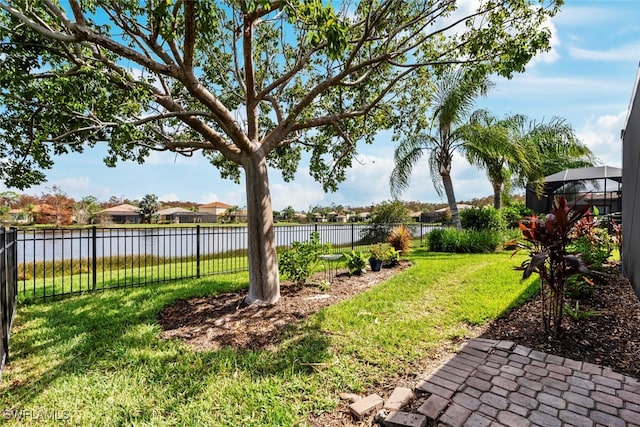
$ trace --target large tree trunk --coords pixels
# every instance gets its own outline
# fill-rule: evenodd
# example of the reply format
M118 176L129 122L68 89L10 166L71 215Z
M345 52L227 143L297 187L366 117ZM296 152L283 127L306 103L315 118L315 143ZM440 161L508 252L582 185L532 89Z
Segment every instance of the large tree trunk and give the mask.
M457 207L456 199L454 193L453 184L449 173L441 173L442 182L445 190L450 211L453 225L457 228L461 228L461 224Z
M501 209L501 202L502 184L501 182L493 181L492 184L494 195L493 193L494 203L494 208L497 210Z
M274 227L266 157L254 154L250 156L244 156L243 165L245 171L247 204L249 274L250 278L248 295L246 299L247 303L275 304L280 298L280 289Z

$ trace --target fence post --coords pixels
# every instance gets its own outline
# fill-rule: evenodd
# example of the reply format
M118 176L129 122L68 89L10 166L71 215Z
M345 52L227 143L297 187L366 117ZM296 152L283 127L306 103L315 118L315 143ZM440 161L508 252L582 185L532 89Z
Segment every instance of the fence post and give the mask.
M12 237L12 243L14 248L11 252L12 259L11 264L11 279L14 286L13 293L14 299L17 299L18 291L18 237L18 227L11 227Z
M92 286L92 290L95 291L97 287L97 228L94 224L92 227Z
M199 223L196 227L196 277L200 279L200 226Z
M355 224L353 223L351 223L351 249L354 250L355 248L354 244L355 242Z
M0 246L2 253L2 259L0 262L0 273L2 276L0 279L0 302L1 316L0 323L1 321L2 346L3 354L0 354L0 369L4 364L8 362L9 357L8 342L8 320L9 322L8 314L9 308L7 303L8 299L7 292L7 257L6 234L6 230L4 227L0 227Z

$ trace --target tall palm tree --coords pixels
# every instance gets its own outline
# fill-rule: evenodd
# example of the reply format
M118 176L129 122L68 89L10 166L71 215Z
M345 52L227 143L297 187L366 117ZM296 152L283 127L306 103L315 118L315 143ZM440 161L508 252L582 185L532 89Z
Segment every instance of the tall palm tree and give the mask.
M563 118L553 117L549 122L530 122L528 131L523 141L532 164L532 168L527 173L516 176L516 184L523 186L528 184L538 191L542 190L545 177L567 169L580 168L594 166L595 158L590 149L577 138L571 125Z
M403 122L403 126L396 137L400 142L394 153L395 167L390 176L390 185L392 194L395 198L408 186L413 168L425 153L427 154L430 173L437 192L441 195L444 188L453 223L456 227L461 228L451 175L451 168L454 154L460 147L463 142L461 125L472 107L477 96L484 95L492 84L486 76L479 78L458 68L449 72L438 75L435 80L422 85L419 81L412 82L411 97L408 109L409 116ZM430 107L433 112L426 124L422 119ZM428 87L432 93L424 94L423 87ZM425 127L431 128L425 132Z
M467 160L473 165L479 166L485 170L493 189L494 196L494 209L500 209L503 190L506 184L508 185L512 176L517 175L530 175L532 165L527 154L525 140L526 134L522 134L527 120L524 115L512 115L500 121L487 110L481 109L474 112L471 116L469 124L465 126L464 131L465 142L463 148Z

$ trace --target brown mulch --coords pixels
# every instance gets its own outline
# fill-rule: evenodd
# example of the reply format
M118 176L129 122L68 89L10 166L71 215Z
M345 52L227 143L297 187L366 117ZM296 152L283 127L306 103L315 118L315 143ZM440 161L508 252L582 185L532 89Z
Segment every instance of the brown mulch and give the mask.
M275 348L281 339L285 326L301 321L322 308L346 299L366 290L407 268L411 264L403 260L398 266L359 276L349 276L344 270L334 278L329 289L323 292L316 286L298 287L283 281L281 285L281 301L273 306L248 306L243 303L244 293L230 293L178 301L167 307L159 314L158 319L164 330L162 337L183 340L197 350L210 350L227 346L250 349ZM544 333L541 325L539 295L488 325L472 329L468 338L481 336L485 338L507 340L551 354L611 367L614 371L640 379L640 303L629 282L617 273L607 274L590 297L579 301L579 311L598 313L576 321L565 315L563 323L563 334L558 337ZM430 372L452 353L458 343L445 343L442 348L435 350L409 366L405 372L376 385L365 392L388 396L395 386L411 386L421 373ZM359 422L352 419L345 403L333 412L314 416L309 420L313 426L371 425L371 420ZM320 273L311 279L317 282L324 278ZM575 306L575 300L568 300L568 304Z
M581 300L568 300L567 304L574 308L577 301L579 311L585 313L592 312L584 318L576 320L565 314L562 326L563 332L559 337L543 333L541 319L541 302L538 296L490 324L482 336L486 338L510 340L528 347L541 351L573 359L611 367L614 371L640 379L640 303L627 279L614 272L609 272L600 280L591 296Z
M244 300L246 292L228 293L177 301L173 304L164 308L157 318L163 328L162 337L181 339L197 350L213 350L228 346L241 349L260 349L273 347L278 344L285 327L308 317L323 308L356 295L385 280L410 266L410 262L402 260L393 268L384 268L377 272L368 272L361 276L349 276L346 270L340 272L332 279L329 290L321 291L319 286L309 285L299 287L283 280L281 284L281 300L273 306L257 305L245 305ZM324 279L324 273L319 273L310 278L309 283L318 283Z

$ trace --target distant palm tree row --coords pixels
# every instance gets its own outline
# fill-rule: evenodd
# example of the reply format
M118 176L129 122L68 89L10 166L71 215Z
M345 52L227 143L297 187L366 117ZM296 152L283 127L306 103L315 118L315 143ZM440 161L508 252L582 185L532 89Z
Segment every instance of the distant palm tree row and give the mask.
M406 119L398 119L393 139L400 141L395 151L395 167L390 177L391 194L398 195L408 187L412 171L422 157L426 154L431 177L439 194L444 189L454 225L460 228L460 223L451 174L454 153L458 151L465 156L470 163L485 170L494 192L494 208L500 209L502 196L509 193L513 186L521 187L530 184L540 191L544 177L566 169L593 166L594 158L589 148L577 139L571 126L564 119L555 117L547 122L536 122L519 113L500 119L483 109L470 113L476 97L486 94L493 84L485 77L477 78L467 70L458 68L435 76L425 75L420 85L415 83L411 90L413 102L406 105L406 109L400 112Z

